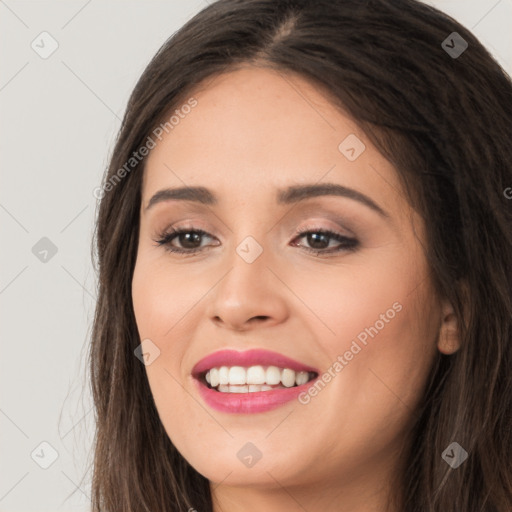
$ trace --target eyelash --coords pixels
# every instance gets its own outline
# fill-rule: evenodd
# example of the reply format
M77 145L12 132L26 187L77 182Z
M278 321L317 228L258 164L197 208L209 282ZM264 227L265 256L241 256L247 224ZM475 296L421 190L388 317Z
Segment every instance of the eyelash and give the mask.
M300 238L312 233L326 235L342 244L340 247L333 249L317 249L302 247L308 252L314 253L317 255L324 255L346 251L350 252L356 250L360 243L357 239L346 237L333 231L321 228L317 229L306 228L306 229L298 230L297 235L294 240ZM204 236L210 236L207 232L201 229L183 228L175 230L171 228L171 230L161 233L158 240L155 240L158 246L163 246L166 251L184 256L189 256L204 249L200 247L192 249L180 249L170 245L171 241L182 233L195 233Z

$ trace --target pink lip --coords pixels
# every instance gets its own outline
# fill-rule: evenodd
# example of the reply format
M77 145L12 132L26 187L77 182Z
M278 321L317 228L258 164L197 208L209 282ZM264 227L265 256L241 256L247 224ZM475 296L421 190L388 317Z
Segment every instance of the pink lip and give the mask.
M199 379L194 379L200 395L209 406L218 411L228 413L244 413L248 414L269 411L297 398L303 392L307 390L318 378L316 378L303 385L289 388L285 388L268 391L245 393L225 393L217 391L208 387Z
M194 367L192 372L199 394L209 406L221 412L232 413L255 413L268 411L278 407L294 399L312 385L318 377L318 370L291 359L279 353L263 350L255 349L242 352L231 350L224 350L216 352L199 361ZM281 368L288 368L298 371L307 371L317 373L317 377L303 385L269 391L241 393L223 393L208 387L200 378L200 374L214 367L227 366L240 366L247 367L255 365L270 366L277 366Z

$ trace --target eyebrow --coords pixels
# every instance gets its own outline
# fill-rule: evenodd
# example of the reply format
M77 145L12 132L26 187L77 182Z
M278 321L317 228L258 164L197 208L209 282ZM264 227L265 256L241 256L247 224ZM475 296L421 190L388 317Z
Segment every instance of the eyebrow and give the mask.
M389 218L389 214L386 212L370 198L364 194L351 188L333 183L324 183L322 184L311 184L291 186L285 189L278 190L276 199L278 204L289 204L296 203L311 198L323 196L339 196L348 198L359 202L370 208L383 217ZM191 187L169 188L160 190L153 195L145 209L146 212L156 204L161 202L174 200L191 201L206 205L216 205L218 201L217 197L207 188L201 186Z

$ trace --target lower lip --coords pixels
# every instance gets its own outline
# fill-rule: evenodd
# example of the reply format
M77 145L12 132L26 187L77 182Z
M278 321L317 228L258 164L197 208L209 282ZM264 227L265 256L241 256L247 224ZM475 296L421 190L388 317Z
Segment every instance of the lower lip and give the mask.
M199 392L206 404L217 411L229 413L244 414L249 414L269 411L287 403L295 399L303 392L307 390L318 377L305 384L288 388L282 388L266 391L246 393L232 393L220 392L206 386L202 381L195 379Z

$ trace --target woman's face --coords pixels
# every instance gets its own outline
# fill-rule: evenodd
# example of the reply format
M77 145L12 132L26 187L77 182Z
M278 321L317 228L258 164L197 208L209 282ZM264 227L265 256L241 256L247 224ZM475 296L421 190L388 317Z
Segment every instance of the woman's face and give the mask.
M424 254L424 226L419 216L408 206L395 171L350 119L344 116L308 82L297 76L251 67L224 74L194 92L195 107L183 108L149 155L144 175L138 252L132 287L134 310L141 340L150 355L146 370L158 412L171 441L195 469L211 481L227 486L307 486L321 482L382 481L404 440L403 431L411 421L435 354L443 309L434 294ZM262 358L228 359L222 354L214 361L205 361L199 380L193 373L202 358L226 349L242 352L255 349L274 352L298 362L294 375L293 364L264 353ZM292 187L323 186L329 183L349 193L337 194L288 192ZM197 198L160 194L148 208L151 199L161 190L204 186ZM203 381L205 369L229 367L209 374L211 384L229 378L233 388L209 389ZM173 228L188 233L168 240L168 247L189 252L183 256L155 243ZM298 374L315 369L319 377L299 388L289 387L309 373ZM240 383L248 374L265 387L242 388ZM284 390L271 383L274 376L286 382Z

